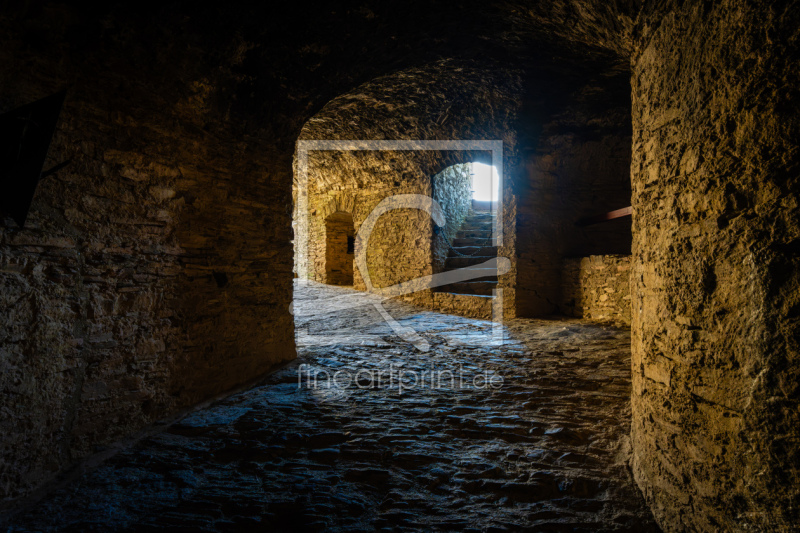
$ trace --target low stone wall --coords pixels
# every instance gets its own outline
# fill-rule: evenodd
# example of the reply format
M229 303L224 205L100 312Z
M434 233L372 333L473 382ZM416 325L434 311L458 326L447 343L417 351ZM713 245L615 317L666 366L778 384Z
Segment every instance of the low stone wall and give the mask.
M582 258L568 258L563 261L561 311L568 316L581 317L593 320L612 322L631 326L630 255L595 255Z

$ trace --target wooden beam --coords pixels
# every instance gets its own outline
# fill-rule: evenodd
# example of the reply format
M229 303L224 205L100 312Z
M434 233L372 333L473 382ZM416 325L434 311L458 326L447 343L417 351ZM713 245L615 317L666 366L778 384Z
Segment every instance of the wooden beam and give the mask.
M593 216L581 218L577 223L578 226L586 226L596 224L623 217L632 215L632 207L628 206L620 209Z

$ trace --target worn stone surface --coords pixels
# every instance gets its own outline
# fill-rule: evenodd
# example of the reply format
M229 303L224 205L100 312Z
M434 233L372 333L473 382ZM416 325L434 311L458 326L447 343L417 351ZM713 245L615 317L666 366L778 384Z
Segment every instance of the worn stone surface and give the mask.
M626 467L630 385L628 332L583 321L556 322L521 320L511 322L500 345L482 346L474 340L492 329L488 322L432 313L390 301L385 306L403 325L417 329L430 341L433 350L422 354L394 335L375 311L367 294L316 285L300 287L294 304L301 355L297 362L271 376L263 385L195 413L124 452L11 521L9 532L62 530L151 531L186 529L197 531L286 530L321 531L550 531L555 532L658 531L635 489ZM436 380L403 390L388 381L389 365L402 369L406 387L412 376L436 375ZM333 309L326 298L354 297L348 310ZM476 376L496 378L497 388L484 388ZM340 372L337 381L326 381L325 373ZM377 371L387 372L379 384Z
M494 305L495 301L491 298L484 297L466 294L443 292L435 292L432 294L433 302L430 308L465 317L476 318L487 320L493 320Z
M568 316L573 316L630 326L631 322L630 267L631 256L609 255L572 258L564 260L561 311Z
M796 60L800 53L800 6L797 2L771 3L730 0L705 5L668 3L643 18L633 62L634 130L632 175L634 192L633 299L633 424L634 473L664 530L672 531L796 531L800 520L800 356L798 352L800 295L800 180L800 116L798 112L800 81Z

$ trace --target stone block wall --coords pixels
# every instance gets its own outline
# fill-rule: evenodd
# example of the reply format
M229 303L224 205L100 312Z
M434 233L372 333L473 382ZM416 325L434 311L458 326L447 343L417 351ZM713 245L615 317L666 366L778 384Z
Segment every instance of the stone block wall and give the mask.
M295 356L292 319L287 310L292 296L289 212L275 207L290 203L291 156L278 156L270 141L233 130L210 113L212 87L185 65L163 57L151 58L138 40L123 37L102 41L120 21L110 17L93 27L63 5L51 5L37 13L37 19L20 23L0 13L0 113L70 87L45 168L69 160L69 165L40 183L24 229L9 219L0 220L0 470L0 507L26 495L82 458L174 412L254 379ZM70 28L70 33L48 30L36 38L36 51L21 34L38 28ZM199 69L204 59L197 55L186 60ZM80 35L85 46L62 41ZM118 60L140 54L141 61Z
M466 217L471 207L471 196L470 187L471 181L469 164L459 164L447 168L432 178L432 198L438 202L444 213L446 221L445 226L439 230L434 232L432 250L432 268L434 274L443 271L445 261L449 253L448 243L451 243Z
M262 302L276 299L289 305L291 294L286 285L269 280L291 278L291 255L268 245L289 239L288 224L273 224L274 216L263 202L286 202L258 167L257 153L241 168L217 169L211 163L232 148L204 138L161 139L127 122L123 129L140 133L133 142L125 141L116 126L106 124L103 109L92 110L75 93L67 102L48 163L73 160L65 170L41 183L24 230L7 219L0 227L0 282L3 312L0 333L0 383L2 395L0 498L16 498L56 474L66 465L170 413L248 381L295 356L291 317L276 308L264 307ZM42 94L33 91L20 99L19 104ZM160 146L165 153L151 150L146 144Z
M562 282L562 298L561 311L568 316L580 317L602 322L608 322L629 327L631 323L630 266L630 256L616 255L605 255L565 259L563 263Z
M366 254L369 275L373 287L381 288L431 274L432 221L427 213L414 209L397 209L385 213L378 219L370 237ZM408 186L395 189L346 189L324 194L311 194L309 203L311 214L309 218L309 263L315 267L309 273L309 278L329 284L326 267L326 222L332 213L341 212L352 214L354 231L357 233L368 216L383 199L399 194L429 194L430 185L423 182L416 187ZM357 290L365 290L366 286L359 270L354 265L353 284ZM357 238L354 251L358 253L361 245Z

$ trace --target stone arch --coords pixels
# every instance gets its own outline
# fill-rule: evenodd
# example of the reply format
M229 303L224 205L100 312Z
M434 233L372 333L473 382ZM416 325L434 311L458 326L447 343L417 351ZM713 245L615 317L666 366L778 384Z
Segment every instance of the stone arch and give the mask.
M504 256L514 258L513 237L515 214L511 184L515 172L519 169L516 132L522 87L520 74L516 69L472 61L442 60L395 74L378 78L332 100L304 126L299 139L354 140L502 140L504 148L502 165L507 171L507 210L503 213L506 232ZM334 208L352 212L356 229L382 199L395 194L420 194L429 196L433 193L435 176L451 166L472 161L492 162L491 151L454 150L448 151L381 151L377 150L309 152L307 168L308 227L298 231L298 241L307 240L309 278L319 280L321 250L317 243L324 219ZM400 209L380 218L366 252L369 271L374 287L379 288L434 274L433 225L428 215L418 210ZM504 278L506 314L513 317L514 302L513 295L514 277L513 268ZM417 293L410 299L419 304L432 307L429 294ZM355 289L365 289L356 272Z

